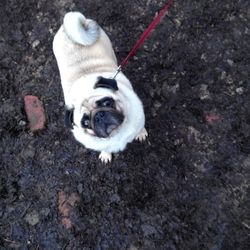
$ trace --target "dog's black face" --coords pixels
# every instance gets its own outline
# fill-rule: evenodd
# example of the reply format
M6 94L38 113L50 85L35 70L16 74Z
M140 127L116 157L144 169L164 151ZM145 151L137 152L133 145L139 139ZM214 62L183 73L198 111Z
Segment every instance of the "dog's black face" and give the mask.
M81 126L86 129L88 129L87 131L92 134L102 138L106 138L117 128L123 123L124 117L120 110L117 110L115 100L109 96L107 96L95 101L93 109L88 111L88 113L84 113L81 120ZM107 78L99 77L93 89L100 88L106 88L110 89L115 92L118 88L116 80ZM65 123L67 127L73 129L74 123L74 109L69 109L71 110L66 110L65 119Z
M93 117L93 126L95 134L99 137L107 138L111 133L114 130L119 126L120 126L124 119L123 115L116 110L114 109L106 108L108 109L102 109L96 112Z
M95 102L97 103L96 104L96 108L92 111L91 111L90 115L84 114L82 118L81 123L82 127L85 128L91 129L94 131L95 135L102 138L106 138L110 135L113 130L120 126L124 119L124 116L120 112L116 110L115 106L115 102L113 98L109 97L105 97Z

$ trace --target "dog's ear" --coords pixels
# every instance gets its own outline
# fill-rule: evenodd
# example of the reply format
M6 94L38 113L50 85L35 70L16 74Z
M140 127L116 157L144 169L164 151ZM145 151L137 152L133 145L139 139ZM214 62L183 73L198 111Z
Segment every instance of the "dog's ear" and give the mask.
M113 90L116 91L118 90L117 81L115 79L111 79L102 77L99 77L98 80L95 85L94 88L108 88Z
M74 110L73 108L71 109L66 109L65 114L65 126L68 128L73 129L74 122L73 120L73 116Z

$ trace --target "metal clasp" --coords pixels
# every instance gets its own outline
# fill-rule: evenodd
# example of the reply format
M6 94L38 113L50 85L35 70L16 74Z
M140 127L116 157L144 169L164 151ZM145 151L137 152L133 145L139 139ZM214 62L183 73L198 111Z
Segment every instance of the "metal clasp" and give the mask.
M112 79L116 79L115 78L122 70L122 66L120 64L116 71Z

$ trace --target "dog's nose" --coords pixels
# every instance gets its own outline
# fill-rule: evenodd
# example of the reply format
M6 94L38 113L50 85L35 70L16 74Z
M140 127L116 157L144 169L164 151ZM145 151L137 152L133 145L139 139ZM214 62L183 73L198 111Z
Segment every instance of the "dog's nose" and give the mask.
M114 130L119 126L120 126L124 119L124 116L120 113L118 111L111 109L113 110L105 111L98 111L95 115L93 119L94 131L97 136L105 138L109 136L113 130Z
M103 111L98 111L100 112L96 112L98 113L96 114L94 119L95 119L96 122L102 122L105 118L105 112Z

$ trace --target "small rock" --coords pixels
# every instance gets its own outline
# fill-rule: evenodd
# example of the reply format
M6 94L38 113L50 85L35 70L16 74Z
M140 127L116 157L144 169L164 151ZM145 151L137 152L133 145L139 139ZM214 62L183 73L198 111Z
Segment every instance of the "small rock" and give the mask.
M164 82L162 88L162 95L165 97L167 97L172 94L177 94L175 93L179 90L179 86L178 82L177 84L173 86L169 86L167 82Z
M229 85L233 84L234 81L231 75L228 75L225 80L227 84L231 84Z
M152 226L147 224L144 224L141 226L144 236L148 236L152 235L156 234L155 235L157 234L157 230Z
M225 71L222 71L221 74L220 79L223 80L225 79L227 75Z
M64 107L64 102L59 102L59 106L62 107Z
M117 194L113 194L110 199L111 203L119 203L121 199L119 195Z
M26 125L26 122L22 120L20 121L19 121L18 125L22 127Z
M153 97L154 97L155 93L155 89L151 88L149 91L150 96Z
M202 142L201 139L201 135L200 131L199 131L195 128L191 126L188 127L188 132L187 137L190 143L191 141L192 143L192 140L193 138L196 143L200 143Z
M54 145L55 144L57 146L61 143L59 141L55 141Z
M233 66L234 63L233 60L229 59L227 59L227 63L231 66Z
M237 93L241 95L241 93L242 95L244 91L243 87L240 87L235 90L236 92Z
M174 144L175 146L180 145L183 143L183 139L176 139L175 141L174 139Z
M29 159L27 158L33 159L35 155L35 148L31 147L33 146L27 146L29 147L24 147L21 153L21 155L23 158L24 159Z
M153 83L157 83L158 79L158 77L155 73L155 75L153 75Z
M13 112L15 111L15 107L9 100L5 101L5 99L1 105L0 110L1 114L2 112L9 113Z
M50 209L48 208L43 208L42 210L41 208L40 214L46 217L49 215L50 211Z
M155 109L153 108L151 108L151 113L153 117L156 117L157 115L157 113Z
M18 242L14 241L10 241L8 245L8 249L18 249L16 250L21 249L21 244Z
M181 26L181 21L179 19L175 18L174 21L177 27L177 28Z
M77 189L79 194L82 194L83 190L83 183L82 185L81 183L77 185Z
M200 93L199 95L201 100L209 99L210 97L210 93L208 89L207 90L208 86L209 85L203 84L201 84L200 89Z
M37 224L38 222L39 224L39 214L35 211L34 211L30 213L25 216L25 221L29 224L33 226Z
M201 60L207 61L207 57L205 53L204 52L201 56Z
M133 245L132 245L127 249L130 250L138 250L138 248Z
M159 102L159 101L155 101L153 105L156 111L157 110L163 105Z
M35 48L40 44L40 41L39 40L35 40L32 44L32 47Z

